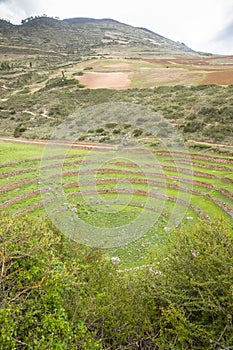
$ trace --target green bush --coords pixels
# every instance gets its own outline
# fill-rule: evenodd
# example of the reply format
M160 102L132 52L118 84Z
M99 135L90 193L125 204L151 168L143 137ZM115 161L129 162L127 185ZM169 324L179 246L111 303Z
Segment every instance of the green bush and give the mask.
M114 122L108 122L110 123L106 123L105 126L107 128L112 129L118 126L118 124Z
M82 349L86 350L117 349L165 349L231 349L233 341L233 300L232 296L233 276L233 237L232 226L222 220L213 223L202 222L193 233L182 230L171 233L166 246L152 252L151 269L120 272L101 251L78 245L62 236L50 223L27 218L15 218L1 213L0 221L0 349L9 350L28 349Z
M3 71L8 71L14 68L13 67L9 62L1 62L0 66L0 70Z
M67 272L64 260L64 251L68 248L62 243L62 238L50 225L43 222L33 222L27 218L21 219L12 218L1 214L0 223L0 260L1 268L0 287L1 291L0 296L0 348L6 350L33 348L34 349L76 349L83 343L83 349L100 349L92 334L84 327L75 327L65 308L66 302L65 298L66 292L74 282Z
M27 130L27 128L23 126L21 124L19 125L15 128L14 135L14 137L17 138L21 136L23 132Z
M105 129L101 127L100 127L96 129L96 133L101 134L105 132Z
M72 86L83 87L79 82L78 80L74 78L68 79L64 77L54 78L49 79L47 83L46 84L46 89L49 89L59 87Z
M212 223L203 223L193 232L189 233L183 230L175 233L171 236L167 246L164 260L159 265L159 269L162 277L158 279L159 283L155 282L152 286L156 292L157 298L156 305L160 299L161 304L164 303L161 311L160 324L160 335L156 344L163 349L231 349L233 342L233 272L232 268L233 264L233 233L232 226L227 224L222 220Z
M115 135L121 134L121 130L119 129L115 129L111 132Z
M79 71L72 74L74 76L80 76L84 75L83 71Z
M134 129L132 133L133 137L138 137L142 135L143 133L144 132L140 129Z
M200 130L203 129L204 125L204 123L203 122L195 121L190 121L192 122L187 122L185 126L184 127L183 131L186 133L192 133Z

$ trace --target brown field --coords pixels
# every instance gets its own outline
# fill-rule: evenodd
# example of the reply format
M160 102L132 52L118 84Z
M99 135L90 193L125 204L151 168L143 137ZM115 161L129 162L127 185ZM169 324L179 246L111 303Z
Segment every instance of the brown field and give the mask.
M130 87L131 82L129 78L129 72L109 72L105 73L97 72L89 72L84 75L78 79L78 80L88 88L93 89L101 88L118 89L126 89Z
M207 73L202 83L207 84L227 85L233 84L233 69L232 71L228 71L214 72Z
M233 56L224 56L192 57L188 56L187 58L182 57L151 59L109 59L88 61L88 66L91 66L93 70L89 72L84 71L84 75L78 78L82 84L91 89L104 88L116 89L139 88L148 88L163 85L190 85L207 84L228 85L233 84ZM81 69L85 69L86 64L79 65Z

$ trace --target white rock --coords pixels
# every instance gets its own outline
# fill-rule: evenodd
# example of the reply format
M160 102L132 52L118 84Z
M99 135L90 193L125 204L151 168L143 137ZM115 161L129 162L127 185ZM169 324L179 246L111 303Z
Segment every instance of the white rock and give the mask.
M191 254L195 257L199 256L201 254L199 252L194 249L191 249Z
M156 276L162 275L162 272L158 270L154 270L154 268L152 267L150 267L149 272L154 274Z
M112 263L115 264L120 264L120 262L121 262L119 257L112 257L111 260Z

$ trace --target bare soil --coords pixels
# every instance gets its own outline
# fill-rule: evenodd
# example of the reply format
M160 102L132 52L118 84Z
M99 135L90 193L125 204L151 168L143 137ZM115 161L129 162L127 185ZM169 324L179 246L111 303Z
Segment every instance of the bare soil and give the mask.
M167 82L175 80L179 84L182 79L182 74L186 80L192 77L193 82L196 80L197 83L206 84L229 85L233 84L233 56L218 56L220 57L213 56L215 57L197 58L189 58L185 59L180 57L178 57L171 59L148 59L144 61L154 64L160 65L161 68L171 68L167 70ZM174 68L179 68L181 74L180 78L175 71ZM193 72L190 77L187 72ZM166 80L166 73L165 75L162 80ZM184 81L185 86L187 82Z
M110 72L106 73L96 72L88 72L83 75L84 76L78 77L78 79L82 85L83 83L87 88L94 89L102 88L115 89L119 90L121 89L125 89L129 88L131 84L131 79L130 81L129 76L130 72Z
M232 71L228 71L214 72L207 73L203 81L204 84L211 84L224 85L228 85L233 84L233 69Z

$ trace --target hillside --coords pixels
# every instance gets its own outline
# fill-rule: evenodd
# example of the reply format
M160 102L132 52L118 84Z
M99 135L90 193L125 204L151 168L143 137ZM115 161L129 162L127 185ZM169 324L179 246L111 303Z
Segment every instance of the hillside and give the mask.
M67 55L71 57L77 56L84 57L103 56L107 57L112 56L139 57L165 56L193 54L196 53L181 43L175 42L155 33L143 28L138 28L115 21L111 19L105 19L77 18L61 20L45 17L40 17L23 21L23 25L13 25L5 21L0 21L1 47L1 53L26 54L34 55L37 54L43 55L45 54L60 57Z
M232 144L232 115L233 57L207 55L203 56L180 43L175 42L144 28L137 28L109 19L74 18L62 20L45 17L28 18L19 26L0 19L0 124L1 136L9 136L31 138L49 138L53 129L78 108L84 108L98 104L118 101L140 104L160 113L182 132L185 138L202 141ZM92 121L95 128L103 127ZM90 135L80 135L88 140ZM93 135L95 140L101 135Z

